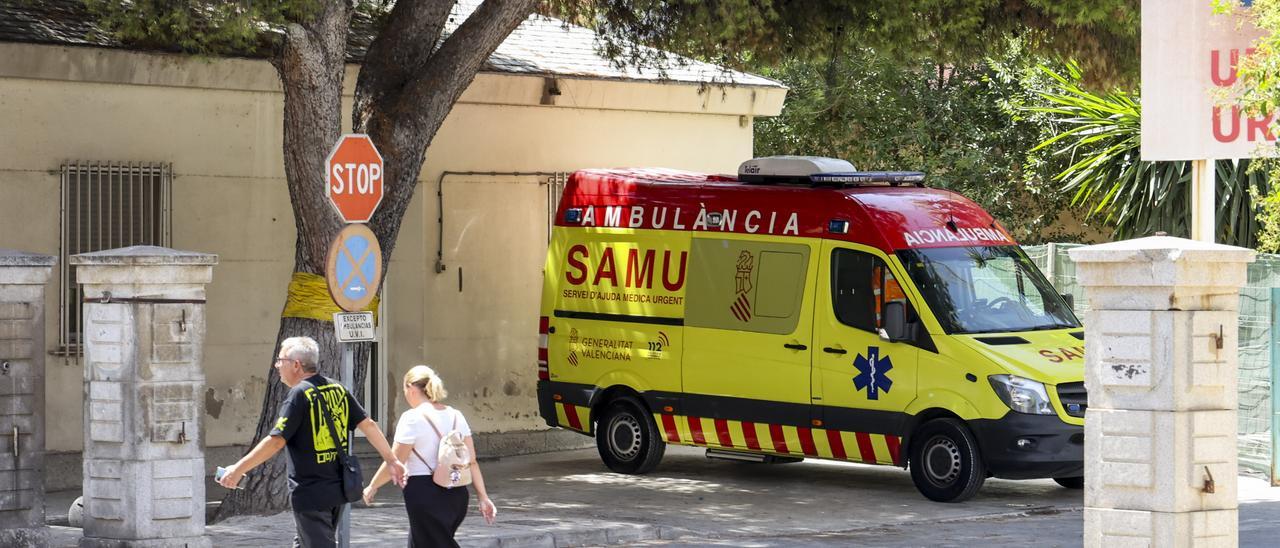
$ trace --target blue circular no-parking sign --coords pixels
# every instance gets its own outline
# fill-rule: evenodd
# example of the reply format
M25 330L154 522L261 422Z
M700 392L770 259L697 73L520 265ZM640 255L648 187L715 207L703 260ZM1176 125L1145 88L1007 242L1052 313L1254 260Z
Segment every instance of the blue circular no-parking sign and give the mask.
M380 246L375 235L364 224L352 224L346 226L335 238L330 247L326 271L329 290L334 302L342 309L351 312L364 310L376 295L382 272L382 260Z

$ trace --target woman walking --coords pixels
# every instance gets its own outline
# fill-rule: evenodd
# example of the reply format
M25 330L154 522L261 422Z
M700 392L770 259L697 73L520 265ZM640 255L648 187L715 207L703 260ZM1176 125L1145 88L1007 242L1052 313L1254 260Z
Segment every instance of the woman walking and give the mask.
M459 411L440 403L447 395L442 381L432 369L419 364L408 371L403 382L404 395L410 407L397 422L392 450L407 469L408 481L402 491L410 524L409 548L457 547L454 535L466 515L469 496L466 486L446 488L436 484L432 476L437 466L439 447L442 437L453 431L461 432L471 459L470 469L472 482L477 493L480 511L487 523L492 524L496 516L496 507L488 497L481 471L475 457L474 443L468 423ZM364 502L370 503L381 486L390 480L385 464L379 468L364 492Z

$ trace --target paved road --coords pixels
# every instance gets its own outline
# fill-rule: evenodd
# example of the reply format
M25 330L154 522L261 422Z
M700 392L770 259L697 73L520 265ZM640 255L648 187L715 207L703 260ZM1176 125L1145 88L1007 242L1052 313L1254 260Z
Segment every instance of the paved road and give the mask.
M485 475L500 510L499 525L487 526L473 513L464 524L459 538L464 546L592 546L616 544L655 546L969 546L1004 541L1033 542L1038 546L1080 546L1082 492L1065 489L1049 480L1021 481L989 480L977 497L963 504L936 504L918 495L904 470L818 461L776 466L707 460L701 450L672 446L656 471L643 477L608 473L593 450L518 457L484 463ZM1241 478L1241 546L1270 546L1280 535L1280 491L1259 480ZM384 487L374 508L358 508L353 515L356 546L401 545L405 542L405 520L397 489ZM268 517L244 517L209 526L215 546L280 546L290 543L293 525L289 514ZM57 528L58 545L73 546L79 529Z

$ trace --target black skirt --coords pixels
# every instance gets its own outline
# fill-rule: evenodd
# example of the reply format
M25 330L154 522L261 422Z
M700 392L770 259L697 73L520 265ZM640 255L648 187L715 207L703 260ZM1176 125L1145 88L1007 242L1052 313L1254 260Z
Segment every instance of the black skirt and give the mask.
M465 486L447 489L434 483L430 475L409 476L403 494L410 525L409 548L427 548L458 547L454 535L461 524L466 514L469 500L469 491Z

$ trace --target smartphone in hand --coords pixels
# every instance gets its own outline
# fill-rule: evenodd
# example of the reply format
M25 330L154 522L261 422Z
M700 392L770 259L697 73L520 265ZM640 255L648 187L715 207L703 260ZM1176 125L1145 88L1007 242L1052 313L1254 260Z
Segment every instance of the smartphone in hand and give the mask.
M227 474L227 469L222 466L218 466L215 470L214 481L220 483L223 478ZM243 489L243 487L238 486L233 489Z

